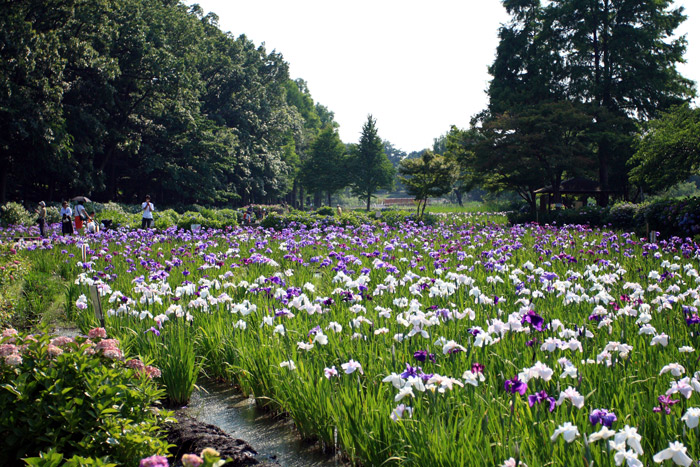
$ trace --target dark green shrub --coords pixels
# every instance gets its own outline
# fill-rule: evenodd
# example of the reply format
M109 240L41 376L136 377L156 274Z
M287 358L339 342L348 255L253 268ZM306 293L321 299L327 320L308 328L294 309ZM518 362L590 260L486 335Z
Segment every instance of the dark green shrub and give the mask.
M315 211L316 214L320 216L334 216L336 212L336 210L330 206L322 206Z
M60 215L60 211L57 207L53 206L47 206L46 209L46 222L49 224L58 223L61 219Z
M0 207L0 224L4 226L15 225L23 225L28 226L34 223L36 216L35 214L31 213L27 210L20 203L12 202L8 202Z
M609 223L617 228L630 229L635 227L635 218L641 206L629 203L618 203L611 207L604 219L605 223Z
M154 225L156 229L164 230L173 226L177 225L180 218L180 215L175 211L171 209L169 209L162 211L154 213Z
M77 456L103 457L120 465L137 465L140 459L155 453L166 455L168 446L160 427L170 414L153 408L164 393L144 374L137 374L118 359L121 354L114 340L95 338L96 345L84 338L59 338L52 340L46 335L24 338L8 335L1 341L5 356L0 358L0 428L0 465L14 465L21 459L54 449L66 457Z
M220 209L216 211L216 218L219 220L220 228L233 227L239 225L239 216L237 211L232 209Z
M122 209L114 210L108 210L106 209L95 215L98 221L111 220L113 227L139 228L141 225L141 214L132 214L124 212Z
M176 226L181 229L190 230L192 224L196 224L201 225L206 228L205 225L207 223L205 218L198 212L191 211L187 211L180 216Z
M268 215L265 219L262 220L261 225L264 228L269 229L280 230L285 227L285 216L274 213Z

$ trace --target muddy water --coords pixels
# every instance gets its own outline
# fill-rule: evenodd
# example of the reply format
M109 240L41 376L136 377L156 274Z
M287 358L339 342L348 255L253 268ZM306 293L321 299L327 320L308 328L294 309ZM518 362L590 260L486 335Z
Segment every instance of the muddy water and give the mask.
M335 467L344 465L336 456L322 453L319 446L302 441L291 420L286 418L274 418L256 407L253 399L243 396L230 386L218 383L204 382L201 389L194 392L187 409L188 414L200 421L214 425L235 437L247 441L258 453L257 460L271 462L282 466L297 467Z

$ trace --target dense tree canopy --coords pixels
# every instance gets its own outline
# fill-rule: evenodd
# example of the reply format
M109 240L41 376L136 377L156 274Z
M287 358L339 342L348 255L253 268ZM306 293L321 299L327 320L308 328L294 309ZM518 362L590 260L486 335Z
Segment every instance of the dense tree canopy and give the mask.
M366 201L366 209L370 210L371 200L379 189L392 187L395 171L384 150L384 144L378 133L375 120L370 114L363 127L359 143L350 156L349 165L350 184L353 194Z
M683 105L675 108L664 114L659 118L650 122L646 131L639 142L637 150L631 162L634 167L631 172L631 179L641 185L654 191L661 191L700 173L700 108L693 108L687 105Z
M280 54L256 46L243 35L237 38L220 30L217 17L177 1L149 0L22 0L0 3L0 157L1 199L54 199L83 193L98 199L133 201L149 191L161 203L192 203L215 204L261 202L274 199L296 190L299 170L312 140L324 125L334 126L333 113L311 99L305 82L289 80L287 65Z
M399 178L406 188L407 192L417 201L417 215L422 216L427 205L427 200L431 197L439 197L451 192L457 173L457 167L450 159L427 149L420 157L402 160L399 166Z
M301 176L304 185L312 192L325 192L330 206L332 194L341 189L346 187L349 183L347 176L348 165L345 148L336 130L330 126L326 126L312 143L309 152L309 156L303 165Z
M562 172L571 175L574 167L583 168L595 166L601 188L621 187L627 195L627 160L631 157L637 123L694 95L692 83L679 74L674 65L683 61L685 37L674 37L674 32L685 18L682 8L672 9L670 0L502 0L512 20L499 31L500 40L496 58L489 71L493 77L489 87L490 106L480 115L480 122L492 140L491 149L499 161L500 181L519 191L526 185L535 184L522 169L523 150L502 153L503 141L496 143L499 128L504 131L514 124L519 128L519 137L532 142L539 138L547 140L543 152L550 152L538 158L548 180L554 183L553 173ZM558 123L552 119L547 123L546 113L564 103L570 103L572 110L559 114L568 118ZM557 157L563 161L570 156L577 160L573 164L552 166L550 149L558 147L562 150ZM529 125L531 118L541 119L539 124ZM543 132L540 124L545 124L551 129ZM554 125L559 125L561 129L553 131ZM562 126L572 124L568 131ZM555 134L563 138L556 142Z

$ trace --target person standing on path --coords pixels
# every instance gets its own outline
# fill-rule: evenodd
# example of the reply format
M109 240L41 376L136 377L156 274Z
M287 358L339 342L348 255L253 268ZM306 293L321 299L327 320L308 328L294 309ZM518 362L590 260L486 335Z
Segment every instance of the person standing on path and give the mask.
M142 229L151 228L153 225L153 213L154 207L150 200L150 195L146 195L145 200L142 204Z
M87 211L80 200L75 207L75 227L80 234L83 228L83 223L87 221L88 217Z
M44 201L39 201L38 207L35 211L38 215L38 224L41 238L43 238L46 236L45 233L46 217L47 213L46 209L46 205Z
M73 233L72 215L73 215L72 211L67 200L62 202L62 208L60 212L61 221L62 227L62 231L63 235L72 235Z

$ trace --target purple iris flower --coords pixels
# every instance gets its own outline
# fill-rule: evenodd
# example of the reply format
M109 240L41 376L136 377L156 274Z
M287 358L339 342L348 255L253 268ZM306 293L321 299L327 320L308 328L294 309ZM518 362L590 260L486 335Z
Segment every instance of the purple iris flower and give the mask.
M671 407L681 401L679 400L672 399L670 395L660 395L658 398L660 405L653 408L653 411L657 413L663 410L668 414L672 413L671 412Z
M152 332L155 336L159 337L160 335L160 331L154 327L151 327L151 328L144 332L144 334L146 334L150 332Z
M615 421L617 421L617 418L615 414L605 409L595 409L590 413L589 418L590 421L594 426L599 423L604 426L610 428Z
M414 351L413 357L417 360L421 362L425 362L425 359L426 361L428 355L428 351L424 350L420 350L415 352Z
M536 404L546 402L549 404L548 411L553 412L556 406L556 399L550 396L543 390L532 395L528 396L528 403L531 408Z
M312 329L309 331L308 336L309 337L313 336L311 335L315 335L320 332L321 332L321 327L317 325Z
M558 278L558 275L552 272L545 272L541 277L548 281L552 281Z
M687 325L700 324L700 316L697 314L692 314L694 315L685 318Z
M422 373L422 369L419 367L412 367L410 364L406 363L406 369L400 376L405 379L409 377L414 376L414 377L419 376L419 372Z
M528 310L527 314L521 319L521 324L530 323L533 327L539 331L543 331L542 327L545 320L533 310Z
M510 380L505 380L504 387L506 391L512 394L518 393L524 396L527 391L527 383L520 381L517 376Z
M484 369L485 369L484 365L481 364L477 362L473 363L471 368L471 372L476 374L479 373L483 373Z

